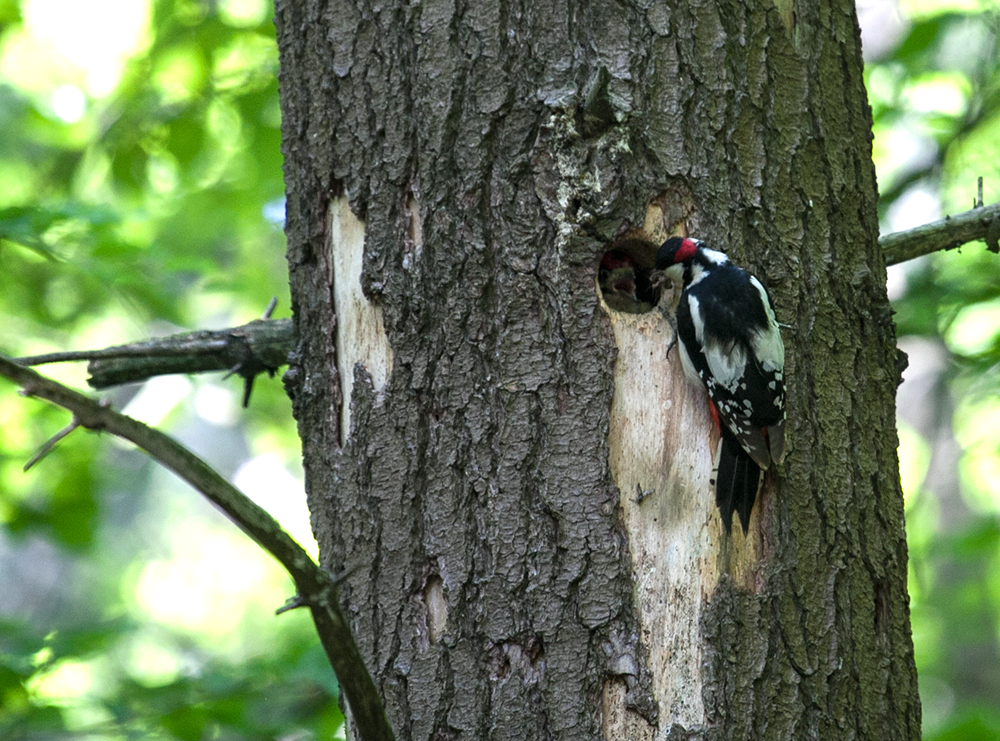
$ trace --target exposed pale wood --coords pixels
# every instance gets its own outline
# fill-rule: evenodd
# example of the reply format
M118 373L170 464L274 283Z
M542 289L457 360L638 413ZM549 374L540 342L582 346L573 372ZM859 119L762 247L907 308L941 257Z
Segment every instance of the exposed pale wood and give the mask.
M364 295L361 284L365 235L365 225L352 213L347 198L339 197L332 200L329 207L331 264L336 318L336 352L343 403L341 409L341 444L345 443L350 431L352 394L356 369L359 365L369 376L377 395L381 395L392 367L392 349L386 336L381 306L372 303Z
M602 727L603 737L609 740L616 739L624 741L653 741L656 737L656 728L640 715L629 709L627 701L628 693L625 680L615 677L608 677L604 682L602 689Z
M618 349L614 375L614 391L609 428L609 463L614 480L623 494L621 502L629 540L644 645L648 647L655 696L659 705L661 727L678 723L686 727L705 725L701 666L702 652L699 623L702 604L717 583L716 560L718 522L709 483L713 458L704 395L686 382L677 362L668 362L664 353L673 331L659 311L638 315L609 312ZM636 493L639 489L655 491L637 504Z
M629 539L634 580L642 627L642 644L647 647L662 731L676 724L689 728L705 725L701 621L703 607L716 588L721 573L729 572L749 591L754 591L753 568L762 555L759 531L762 502L756 504L747 539L738 526L725 537L710 480L718 438L712 428L704 392L685 378L675 347L668 360L664 352L674 331L660 310L638 315L608 311L618 350L614 374L614 389L609 426L609 466L622 496L621 505Z

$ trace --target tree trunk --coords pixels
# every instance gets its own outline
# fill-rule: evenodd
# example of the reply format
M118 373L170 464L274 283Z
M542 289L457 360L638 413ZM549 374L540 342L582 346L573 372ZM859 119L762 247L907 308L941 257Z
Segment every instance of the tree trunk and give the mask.
M876 217L877 195L857 24L848 0L802 5L716 2L385 2L277 2L290 269L300 350L286 381L299 423L312 516L325 567L347 575L341 596L399 739L918 738L921 724L906 591L906 550L894 426L895 347ZM763 279L785 326L789 456L755 504L749 536L723 533L708 481L714 445L703 394L682 379L662 313L620 314L603 305L595 279L602 256L616 239L641 229L654 241L679 230L704 238Z

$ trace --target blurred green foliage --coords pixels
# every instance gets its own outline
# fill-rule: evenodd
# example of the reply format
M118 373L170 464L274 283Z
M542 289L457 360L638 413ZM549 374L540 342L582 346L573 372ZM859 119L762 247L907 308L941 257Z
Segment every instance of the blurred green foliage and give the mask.
M8 355L105 346L181 329L230 326L256 317L272 294L287 308L276 54L270 3L260 0L106 0L86 4L92 19L75 15L66 0L0 0L0 342ZM0 559L4 560L0 622L0 738L326 738L341 724L335 685L306 615L270 615L291 589L278 568L244 546L216 514L136 452L78 432L27 476L19 470L36 447L68 421L59 410L19 399L8 391L0 395ZM901 462L906 490L913 623L927 739L1000 739L1000 437L1000 260L972 245L901 266L889 276L901 341L912 358L901 411ZM884 233L921 223L936 209L949 214L971 207L977 176L985 176L987 203L1000 197L1000 80L996 14L965 2L912 0L892 50L867 65ZM277 383L258 383L250 411L232 413L239 385L203 379L156 387L159 420L230 476L250 458L294 477L298 447L288 404ZM47 372L82 386L82 369L54 367ZM65 14L63 36L37 19ZM137 388L114 392L118 406L136 400ZM279 499L302 497L279 486Z
M976 242L956 251L935 254L892 269L889 280L901 347L909 353L910 365L899 393L900 455L906 498L912 624L924 715L924 737L927 741L1000 739L1000 436L1000 259ZM984 178L984 202L1000 201L1000 64L997 35L1000 21L995 8L951 0L912 0L905 7L909 14L901 39L891 52L866 65L866 80L874 116L876 166L879 176L883 234L973 207L980 175Z
M276 50L270 3L265 0L22 0L0 0L0 315L0 352L12 355L107 346L177 331L232 326L257 318L273 295L288 314ZM125 445L77 431L27 475L20 469L39 445L70 421L62 410L19 398L9 384L0 384L0 680L0 739L109 738L217 739L330 738L342 724L335 680L306 613L272 614L294 590L282 571L191 490ZM114 403L160 424L238 482L262 482L256 493L310 546L294 421L279 382L258 381L249 411L238 410L240 379L161 379L146 387L112 391ZM49 366L44 371L84 388L82 367Z

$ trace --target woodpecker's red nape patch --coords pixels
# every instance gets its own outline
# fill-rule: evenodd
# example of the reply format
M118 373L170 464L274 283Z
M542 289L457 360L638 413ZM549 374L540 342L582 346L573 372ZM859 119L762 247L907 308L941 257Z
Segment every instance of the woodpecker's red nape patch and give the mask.
M676 252L674 260L675 263L681 263L693 257L696 253L698 248L696 242L688 237L682 240L681 245Z

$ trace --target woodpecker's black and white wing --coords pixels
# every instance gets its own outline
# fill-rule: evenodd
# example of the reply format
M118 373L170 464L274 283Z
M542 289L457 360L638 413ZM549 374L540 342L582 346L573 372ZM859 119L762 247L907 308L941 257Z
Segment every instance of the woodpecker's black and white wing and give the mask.
M774 313L769 294L757 278L748 274L750 282L759 293L767 319L766 326L753 334L751 343L752 357L760 364L760 375L767 381L766 386L771 395L774 415L778 420L768 423L765 427L771 461L780 464L784 458L785 438L784 434L785 422L784 347L778 322Z
M762 470L768 470L772 461L780 461L784 451L784 349L778 326L765 289L756 278L730 264L707 273L704 278L690 285L678 306L678 325L682 323L681 313L689 314L689 337L685 344L692 364L705 385L723 423ZM695 352L691 353L690 338L694 340Z

